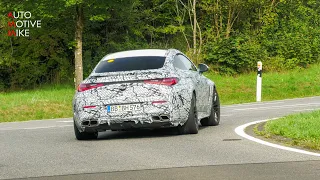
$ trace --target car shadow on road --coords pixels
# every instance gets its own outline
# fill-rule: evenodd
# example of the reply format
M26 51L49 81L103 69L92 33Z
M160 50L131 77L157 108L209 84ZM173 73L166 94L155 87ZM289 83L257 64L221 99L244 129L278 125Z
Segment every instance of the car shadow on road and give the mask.
M136 130L124 131L112 131L100 132L97 140L104 140L123 139L142 138L158 138L175 136L179 136L179 134L176 128L164 128L162 129L155 129L151 130L145 129ZM199 133L201 133L201 130L206 128L208 127L199 127Z

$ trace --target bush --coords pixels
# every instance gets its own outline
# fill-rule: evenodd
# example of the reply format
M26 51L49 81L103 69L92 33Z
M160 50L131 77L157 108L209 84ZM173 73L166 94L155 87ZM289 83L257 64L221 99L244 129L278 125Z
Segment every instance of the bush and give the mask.
M257 61L265 60L267 56L266 52L257 41L248 37L244 36L236 36L238 37L233 37L226 39L222 39L216 42L210 42L205 45L205 55L204 60L208 63L213 64L215 70L223 74L232 74L241 73L249 71L256 69Z

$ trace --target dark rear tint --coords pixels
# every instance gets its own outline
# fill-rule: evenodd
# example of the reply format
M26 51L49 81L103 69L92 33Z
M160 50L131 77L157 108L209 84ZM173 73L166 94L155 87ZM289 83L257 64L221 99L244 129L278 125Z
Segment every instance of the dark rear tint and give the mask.
M101 61L98 65L95 71L97 73L113 72L124 71L141 70L158 69L164 66L165 57L151 56L143 56L141 57L133 57L117 58L119 59Z

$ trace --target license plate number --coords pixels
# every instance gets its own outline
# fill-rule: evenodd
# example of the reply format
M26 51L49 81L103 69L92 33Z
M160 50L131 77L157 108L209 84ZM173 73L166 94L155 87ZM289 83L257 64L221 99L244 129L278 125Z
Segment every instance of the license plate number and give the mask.
M107 111L108 113L117 112L122 112L135 111L139 111L141 109L141 105L139 104L129 104L125 105L113 105L107 106Z

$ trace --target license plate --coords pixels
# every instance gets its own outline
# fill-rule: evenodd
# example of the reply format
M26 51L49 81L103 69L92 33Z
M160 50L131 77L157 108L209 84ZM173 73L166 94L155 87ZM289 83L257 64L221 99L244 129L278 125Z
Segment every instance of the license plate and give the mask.
M129 104L125 105L113 105L107 106L107 111L108 113L117 112L122 112L135 111L139 111L141 109L141 105L139 104Z

